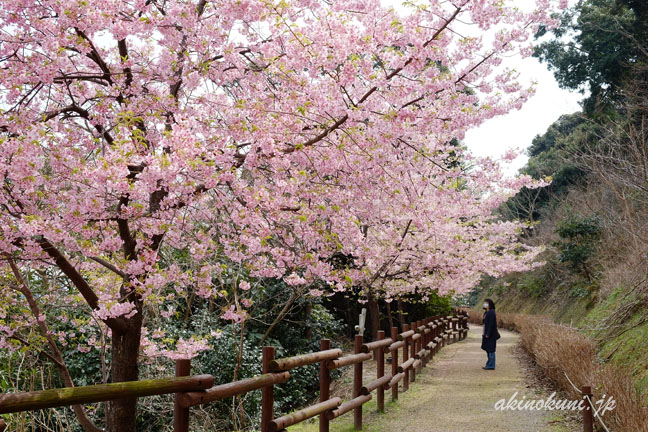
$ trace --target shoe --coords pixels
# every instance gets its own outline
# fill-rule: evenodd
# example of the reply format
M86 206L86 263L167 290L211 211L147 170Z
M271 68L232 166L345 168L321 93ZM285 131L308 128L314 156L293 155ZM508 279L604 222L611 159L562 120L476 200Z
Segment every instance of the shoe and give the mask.
M482 369L487 370L495 370L495 368L490 368L482 367Z

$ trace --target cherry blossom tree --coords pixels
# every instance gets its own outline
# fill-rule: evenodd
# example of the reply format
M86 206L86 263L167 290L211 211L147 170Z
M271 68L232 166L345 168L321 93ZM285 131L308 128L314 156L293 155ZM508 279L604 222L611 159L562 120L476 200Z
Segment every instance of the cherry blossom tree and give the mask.
M345 190L361 192L349 198L345 206L354 215L350 218L361 230L334 230L340 241L342 254L353 257L355 269L344 274L362 287L362 292L369 302L370 320L374 320L371 328L374 332L378 327L377 298L392 299L408 295L415 295L425 301L432 292L442 294L464 292L474 286L483 274L498 276L508 272L523 270L539 264L533 262L540 249L523 247L516 241L524 223L500 222L494 216L494 210L523 184L532 187L541 186L544 182L530 182L528 178L506 179L492 160L473 160L467 155L460 157L464 164L431 164L429 158L419 157L396 161L380 166L375 175L363 180L363 187L346 186ZM467 164L492 168L487 172L466 168ZM332 290L345 291L345 284L337 284ZM457 160L458 149L454 151L453 160ZM355 234L345 237L345 233Z
M220 1L192 0L64 0L55 2L6 0L0 7L0 176L0 250L13 283L0 287L0 347L14 349L20 329L36 326L48 319L48 298L62 298L86 312L110 343L110 381L137 380L141 351L173 357L190 356L209 347L198 337L165 348L155 343L146 318L169 313L161 306L174 296L192 294L206 299L219 295L212 282L224 271L216 256L245 269L250 279L281 278L301 296L313 280L327 281L331 291L363 286L369 296L395 297L400 292L467 289L481 272L500 273L529 265L535 251L520 252L515 238L520 225L494 222L490 213L503 198L529 183L526 179L504 180L495 161L473 160L456 143L470 127L521 106L533 91L519 83L514 72L498 67L504 55L531 53L529 38L540 24L553 24L546 15L553 9L548 0L538 0L534 10L524 12L501 0L412 1L400 12L375 0L262 0ZM29 299L29 283L20 283L22 271L60 272L59 283L50 284L37 309L19 307ZM113 401L106 410L107 431L135 431L136 400ZM258 286L236 278L233 299L223 319L245 320L246 299ZM330 264L336 253L350 256L354 264L343 268ZM191 258L188 267L174 261L174 251L183 251ZM470 24L490 37L463 34ZM76 412L87 431L96 428L80 411ZM50 330L41 325L42 336L55 345Z

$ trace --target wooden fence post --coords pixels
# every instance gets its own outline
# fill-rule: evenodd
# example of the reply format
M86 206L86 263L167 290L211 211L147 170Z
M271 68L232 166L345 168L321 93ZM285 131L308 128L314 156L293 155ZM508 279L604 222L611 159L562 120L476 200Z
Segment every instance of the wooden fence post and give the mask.
M421 324L424 328L421 334L420 344L419 351L427 347L427 343L426 341L428 336L425 332L425 331L427 327L427 318L426 318L422 320L421 319ZM427 361L427 352L426 350L424 354L421 358L421 364L420 368L421 370L426 367Z
M408 338L406 337L402 339L404 343L403 350L403 357L402 361L403 365L409 358ZM409 379L410 373L409 369L404 369L403 386L403 392L408 391L410 378ZM409 331L409 324L402 324L402 332L406 332Z
M189 432L189 408L182 407L180 403L180 396L183 393L175 393L174 410L174 432ZM175 376L178 377L189 376L191 372L191 359L178 359L175 364Z
M262 389L262 403L261 426L261 432L270 432L270 424L273 419L274 391L273 386L270 385ZM275 352L275 348L271 346L264 346L262 352L262 373L265 374L270 372L269 367L272 360L274 360Z
M590 386L581 386L582 397L584 402L583 417L583 422L584 432L593 432L593 418L592 409L589 400L591 400L592 394Z
M398 372L398 349L394 349L391 353L391 361L392 377L396 376ZM398 381L392 385L392 401L398 400ZM397 327L391 327L391 338L393 342L397 341L398 331Z
M425 334L421 331L420 334L418 329L422 326L422 320L418 320L416 323L416 329L420 336L417 340L415 348L415 353L419 354L423 346L423 342ZM419 373L421 372L424 359L424 356L421 356L419 360L420 360L416 369L416 372Z
M355 399L361 395L363 372L363 362L359 362L354 365L353 392L353 398ZM362 403L360 406L354 409L354 427L357 431L362 429ZM354 348L354 354L360 354L363 343L363 335L355 335Z
M432 319L431 317L430 322L432 325L430 333L429 332L430 338L430 342L434 341L436 345L436 330L435 325L436 327L436 322L433 317ZM433 347L430 353L429 360L431 360L434 356L436 352L436 347L437 346Z
M447 324L447 320L444 316L440 319L441 321L441 325L440 336L442 340L442 347L448 346L447 345L447 340L448 340L446 336Z
M384 374L384 352L383 348L378 348L373 352L377 362L377 379L383 378ZM378 412L384 412L384 388L382 385L377 388L377 408ZM377 332L377 340L381 340L385 338L385 333L382 329Z
M329 399L330 393L330 372L327 366L328 359L320 362L320 402L323 402ZM319 432L329 432L329 421L326 412L319 414ZM320 344L320 351L330 350L331 343L329 339L321 339Z
M428 338L426 345L427 346L432 342L434 341L434 331L433 327L434 323L433 324L433 319L429 318L428 321L427 325L429 329ZM434 355L434 348L432 348L429 353L427 357L427 362L425 363L429 363L432 359Z
M420 320L419 323L419 327L424 327L422 331L421 332L421 337L419 340L419 344L418 351L420 352L425 349L426 346L425 341L426 337L425 330L426 325L425 320ZM427 352L423 351L425 352L421 358L421 363L419 366L419 371L420 371L424 368L426 364L426 360Z
M417 346L418 344L416 340L415 341L412 335L410 343L410 358L415 358L415 356L417 352ZM416 369L413 365L410 369L411 369L410 376L410 382L415 382L416 373ZM417 322L412 322L410 325L410 329L416 331L417 326Z

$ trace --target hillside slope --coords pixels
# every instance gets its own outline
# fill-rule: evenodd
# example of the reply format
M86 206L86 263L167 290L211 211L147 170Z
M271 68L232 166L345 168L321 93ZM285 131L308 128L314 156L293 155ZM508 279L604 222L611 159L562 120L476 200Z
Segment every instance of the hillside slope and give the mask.
M542 258L544 265L532 271L499 279L485 279L472 294L470 304L480 305L483 298L492 297L501 311L548 315L558 322L575 327L597 342L599 360L619 365L628 371L644 394L648 394L648 326L648 27L648 5L631 0L583 0L562 15L562 25L553 31L553 38L538 44L536 55L552 69L559 83L566 88L588 91L581 112L562 116L541 136L537 136L528 150L529 160L522 172L536 178L549 177L553 181L549 187L533 190L523 190L500 208L503 219L525 219L530 225L521 235L529 244L546 246Z

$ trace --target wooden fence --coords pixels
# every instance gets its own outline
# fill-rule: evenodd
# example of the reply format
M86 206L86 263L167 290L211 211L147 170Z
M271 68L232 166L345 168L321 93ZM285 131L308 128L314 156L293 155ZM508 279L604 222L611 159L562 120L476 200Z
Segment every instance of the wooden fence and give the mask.
M398 400L399 384L402 380L402 391L408 391L409 383L415 381L416 377L438 351L447 344L465 338L468 330L468 317L465 312L456 310L452 315L433 317L403 325L400 334L395 326L387 338L384 331L379 331L375 341L364 343L362 335L356 335L354 343L354 353L344 355L341 349L331 349L330 340L322 338L319 351L286 358L274 359L275 347L267 346L263 348L262 375L224 384L214 385L214 378L210 375L189 376L191 367L190 360L176 360L176 377L169 378L58 389L21 393L9 393L0 395L0 414L10 413L137 397L175 393L174 410L174 432L187 432L189 428L191 407L243 394L260 389L262 394L261 432L280 432L291 426L318 415L320 432L329 432L329 421L353 410L355 429L362 429L362 405L372 399L375 392L378 411L384 411L385 391L391 390L391 400ZM274 418L274 386L289 381L291 369L319 362L320 402L279 418ZM330 370L353 365L353 398L345 402L339 397L330 398ZM363 384L363 364L368 361L376 361L376 380ZM390 354L390 372L385 372L385 354ZM7 427L0 419L0 432ZM399 352L403 354L399 364Z

